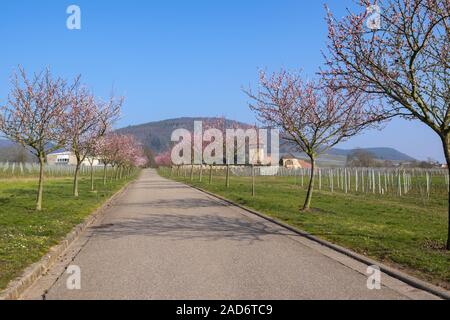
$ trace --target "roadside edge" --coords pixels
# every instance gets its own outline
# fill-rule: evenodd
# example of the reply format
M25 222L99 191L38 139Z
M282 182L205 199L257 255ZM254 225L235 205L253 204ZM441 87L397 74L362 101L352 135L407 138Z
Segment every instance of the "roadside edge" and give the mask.
M79 238L82 233L91 225L117 200L136 180L136 179L129 182L107 200L81 223L73 228L71 232L57 245L53 246L39 261L26 268L22 275L12 280L4 290L0 292L0 300L17 300L39 279L50 269L57 260L59 256L63 254L72 243Z
M303 237L326 247L358 261L369 266L377 265L382 272L417 289L419 289L432 294L438 297L446 300L450 300L450 292L444 289L409 275L372 259L356 253L348 249L316 237L306 232L267 215L245 206L239 204L231 200L196 186L185 184L187 186L211 196L231 205L241 209L289 230Z

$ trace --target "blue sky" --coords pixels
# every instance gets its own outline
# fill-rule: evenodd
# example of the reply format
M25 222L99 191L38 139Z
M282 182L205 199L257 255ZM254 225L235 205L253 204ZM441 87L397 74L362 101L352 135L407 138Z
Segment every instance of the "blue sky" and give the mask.
M0 51L0 103L5 102L8 92L10 75L19 64L31 72L50 66L54 74L69 78L81 73L84 82L91 86L97 95L107 97L114 87L115 92L126 96L122 119L118 125L123 126L183 116L226 116L233 119L252 123L256 120L247 106L247 99L240 89L256 83L258 68L273 70L283 67L291 69L303 69L306 76L312 76L323 62L321 50L325 49L326 29L323 4L327 3L338 16L345 15L345 7L352 7L352 0L212 0L170 1L106 0L2 0L0 14L0 32L2 47ZM439 140L432 131L419 123L395 120L381 131L370 131L339 146L345 148L391 146L422 160L430 157L443 161L443 155ZM73 3L80 6L82 14L82 30L71 30L66 29L66 8Z

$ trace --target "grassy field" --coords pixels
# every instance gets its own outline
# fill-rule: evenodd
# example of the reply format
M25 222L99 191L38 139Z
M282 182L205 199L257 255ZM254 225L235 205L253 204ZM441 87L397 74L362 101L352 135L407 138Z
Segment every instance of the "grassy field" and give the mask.
M80 197L76 199L72 196L72 178L51 178L47 180L44 189L44 208L42 212L35 212L35 204L37 180L31 178L27 179L0 179L0 289L4 289L10 280L20 275L25 268L40 259L54 245L64 238L76 225L80 223L97 208L128 182L135 177L137 173L131 178L110 182L104 187L99 175L97 182L98 191L90 192L90 178L82 177L80 183Z
M224 176L214 176L213 183L209 184L208 172L204 173L202 184L196 174L192 182L189 176L171 177L176 180L197 186L223 196L238 203L257 210L329 241L349 248L357 252L396 267L421 278L450 289L450 253L444 250L447 233L447 213L445 191L441 196L426 200L415 194L401 197L371 194L354 194L332 193L328 191L315 192L312 204L313 208L309 213L300 213L299 209L306 194L306 187L302 188L294 177L256 177L256 195L252 198L250 177L231 177L231 185L227 190ZM170 169L159 169L161 175L170 177Z

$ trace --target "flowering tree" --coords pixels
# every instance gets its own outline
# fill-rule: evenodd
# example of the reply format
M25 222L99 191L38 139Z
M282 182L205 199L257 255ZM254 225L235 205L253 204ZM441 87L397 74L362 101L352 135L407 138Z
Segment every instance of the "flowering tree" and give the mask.
M147 156L145 155L144 150L143 148L139 148L137 153L135 155L133 161L133 166L135 167L144 168L149 165L149 160Z
M44 165L48 154L64 146L66 138L64 131L64 127L65 113L70 103L70 98L74 87L78 80L75 80L75 84L69 85L62 78L53 78L48 69L39 74L35 74L32 78L28 78L24 70L19 67L19 72L14 75L12 83L13 87L8 98L8 102L6 106L1 107L0 118L0 131L4 133L8 138L22 145L32 152L38 158L40 169L36 207L39 212L42 208L43 189L44 179Z
M155 162L157 166L165 166L169 167L172 165L171 152L169 151L167 151L156 156L155 158Z
M124 135L120 134L115 138L116 145L114 146L116 151L113 158L113 166L117 168L116 174L116 178L121 178L125 169L132 167L136 165L136 160L140 154L140 149L139 145L133 135Z
M148 160L141 145L136 140L133 135L126 135L114 133L110 133L99 140L98 149L98 153L104 165L104 184L106 184L106 174L108 165L115 169L115 173L110 177L120 178L125 170L128 171L134 167L144 167L148 162Z
M324 86L322 82L304 82L299 74L293 74L282 71L269 77L264 72L260 72L260 90L255 94L250 91L246 92L253 101L249 106L264 123L272 127L280 128L285 139L296 144L299 150L307 154L311 161L311 173L308 190L303 209L307 211L310 207L314 185L315 169L317 156L339 143L357 134L362 130L380 119L377 108L369 104L365 95L345 90L335 90L330 87Z
M122 106L124 100L123 96L117 99L111 96L109 102L98 102L96 110L97 114L97 122L96 126L91 129L89 136L85 143L86 154L91 155L87 157L87 158L90 165L91 191L94 191L93 165L95 160L94 156L98 156L101 151L101 141L104 136L111 130L114 123L116 122L120 115L121 106Z
M450 7L450 2L446 0L379 0L381 27L370 29L366 27L367 13L356 14L352 13L338 21L330 12L328 16L329 42L328 46L327 67L322 73L329 79L337 79L340 87L368 93L374 97L383 99L388 103L390 115L400 115L410 119L418 119L436 132L442 142L445 157L450 169ZM360 5L364 8L370 4L368 0L360 1ZM449 235L450 233L450 195L449 197ZM450 249L450 235L447 242L447 249Z
M148 159L145 155L144 149L140 143L136 139L133 135L121 135L119 140L121 141L121 145L119 150L118 157L116 161L119 168L119 177L122 178L124 171L128 175L132 168L144 167L148 164Z
M230 188L230 166L234 163L244 165L246 158L246 140L248 137L249 149L253 147L252 143L255 144L258 142L257 131L255 127L230 121L229 122L224 116L211 119L203 123L203 131L200 137L194 137L194 139L202 139L202 142L198 144L202 147L200 152L203 156L203 161L210 164L210 176L209 174L210 183L212 183L212 170L214 165L226 164L226 187ZM249 153L248 159L251 164L252 157ZM249 131L253 134L246 135Z
M101 159L104 166L103 185L106 185L107 175L107 167L113 165L118 148L118 143L119 135L114 133L110 133L99 139L97 146L96 145L97 150L97 154Z
M111 98L108 103L102 103L98 102L87 88L78 86L71 97L71 103L69 111L66 116L66 121L64 121L67 138L67 145L74 154L76 159L76 163L74 176L73 191L74 196L78 198L78 176L80 167L87 158L91 165L91 190L93 187L93 163L98 139L103 136L117 118L120 112L120 108L123 102L123 98L117 99Z
M86 158L89 151L89 145L97 123L97 119L96 104L94 96L84 87L77 87L70 98L70 107L66 115L66 118L64 122L65 132L67 139L66 144L75 156L76 160L73 185L73 193L75 197L78 197L78 176L81 164Z
M95 141L93 138L92 143L89 147L90 151L88 156L86 158L89 163L90 167L90 173L91 189L92 193L95 189L94 176L94 162L96 161L96 157L100 155L100 148L101 144L100 142L103 137L103 135L99 136L96 136L94 132L93 136L95 136Z

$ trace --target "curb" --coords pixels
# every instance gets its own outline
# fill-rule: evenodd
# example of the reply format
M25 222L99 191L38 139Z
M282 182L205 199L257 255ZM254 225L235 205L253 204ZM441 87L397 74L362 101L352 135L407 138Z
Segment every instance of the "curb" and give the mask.
M187 186L216 198L231 205L239 208L291 231L301 236L354 259L369 266L378 266L382 272L413 287L427 292L446 300L450 300L450 292L444 289L421 280L369 258L356 253L348 249L316 237L306 232L289 225L277 219L271 217L252 209L234 202L221 196L198 187L185 184Z
M39 261L30 266L17 278L11 281L6 289L0 292L0 300L18 300L23 293L28 289L43 275L52 267L60 255L62 255L71 244L91 225L111 206L114 201L124 193L135 180L129 182L113 195L103 204L90 215L83 222L76 226L72 230L59 244L51 248L47 254Z

